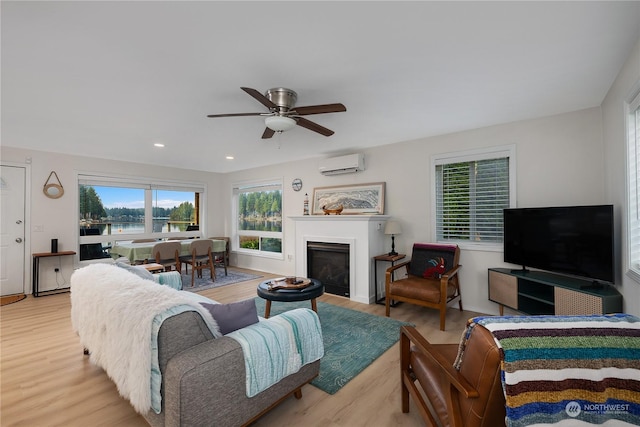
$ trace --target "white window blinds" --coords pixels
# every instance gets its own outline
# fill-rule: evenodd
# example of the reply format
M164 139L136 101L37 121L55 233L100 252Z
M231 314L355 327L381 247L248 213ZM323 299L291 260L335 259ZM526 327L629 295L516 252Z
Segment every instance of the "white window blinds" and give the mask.
M471 242L476 243L501 243L503 239L503 209L511 207L513 186L510 181L514 175L510 170L511 164L511 155L501 152L474 156L448 156L435 161L435 232L437 241Z

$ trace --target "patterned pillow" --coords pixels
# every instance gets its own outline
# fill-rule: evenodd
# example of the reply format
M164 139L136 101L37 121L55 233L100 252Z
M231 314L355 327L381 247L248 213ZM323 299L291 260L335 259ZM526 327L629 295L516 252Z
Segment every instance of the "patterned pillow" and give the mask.
M446 263L444 257L435 257L437 258L430 259L427 263L427 267L424 272L422 277L427 278L440 279L442 275L446 270Z

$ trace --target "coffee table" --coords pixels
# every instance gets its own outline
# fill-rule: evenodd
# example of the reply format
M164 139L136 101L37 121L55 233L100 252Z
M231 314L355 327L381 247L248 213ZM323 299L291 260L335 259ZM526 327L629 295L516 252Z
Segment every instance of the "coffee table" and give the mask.
M266 300L264 318L270 318L271 301L288 302L311 300L311 309L317 313L317 309L316 298L320 297L324 292L324 286L319 280L311 278L312 279L302 279L311 281L311 285L302 289L291 289L269 290L269 284L272 280L272 279L261 282L258 286L257 291L258 296Z

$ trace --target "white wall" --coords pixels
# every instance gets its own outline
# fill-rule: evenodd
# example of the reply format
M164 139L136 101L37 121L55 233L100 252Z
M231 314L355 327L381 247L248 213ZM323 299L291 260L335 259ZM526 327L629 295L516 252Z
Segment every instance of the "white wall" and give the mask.
M324 177L318 171L318 159L309 160L227 174L226 178L229 195L232 182L278 176L283 177L285 185L283 198L284 216L301 215L305 191L311 196L315 187L385 181L386 185L385 213L401 222L403 233L395 238L398 252L410 254L413 242L432 242L430 201L432 187L430 167L430 158L434 154L513 144L517 151L517 203L520 207L604 203L607 199L605 194L601 113L599 107L555 116L491 127L465 132L388 145L365 151L366 170L353 174ZM487 300L487 268L504 266L501 252L463 250L461 256L461 280L463 303L466 309L487 313L497 313L497 305ZM293 223L285 218L283 250L286 258L282 261L264 258L236 256L237 265L285 274L294 274L295 262L286 256L294 253ZM289 185L294 178L303 179L303 189L296 194ZM284 142L281 149L287 149Z
M628 254L626 244L629 233L626 227L626 183L625 174L627 157L626 156L626 132L624 106L631 96L640 89L640 39L639 39L608 93L602 105L603 115L603 137L606 148L604 155L606 193L608 201L616 206L616 219L620 237L619 252L617 258L620 262L617 282L624 297L624 311L640 316L640 284L625 274L627 265L622 261L627 259Z
M3 146L0 151L2 162L11 162L16 165L31 163L31 216L25 223L27 227L25 243L28 256L27 265L31 262L30 253L50 252L50 240L56 237L59 241L59 250L78 250L77 241L78 231L77 214L77 172L85 172L111 174L121 176L131 176L204 183L208 190L206 202L208 216L204 219L207 236L224 235L225 229L222 218L227 206L220 203L221 197L220 183L222 179L220 174L162 167L129 162L107 160L15 148ZM58 266L58 257L41 259L40 290L56 287L56 277L53 268ZM64 188L64 195L58 199L47 198L42 191L44 184L52 170L56 172ZM68 257L63 257L61 266L62 275L68 283L74 264ZM31 281L28 277L25 292L31 293Z

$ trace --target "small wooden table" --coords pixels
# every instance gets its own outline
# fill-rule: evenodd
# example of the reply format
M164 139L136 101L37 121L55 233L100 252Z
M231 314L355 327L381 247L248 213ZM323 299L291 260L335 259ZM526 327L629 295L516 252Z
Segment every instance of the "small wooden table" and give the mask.
M271 301L289 302L311 300L311 307L313 311L317 313L317 309L316 298L320 297L324 292L324 285L317 279L310 278L311 285L303 289L295 289L291 290L287 289L277 290L269 290L269 284L273 279L267 280L260 283L257 289L257 295L266 300L265 309L265 319L270 317Z
M145 268L148 271L152 273L158 273L164 271L164 267L162 264L154 263L149 263L147 264L141 264L140 266Z
M405 258L407 254L388 255L390 254L384 254L373 257L374 261L374 279L375 299L375 303L385 305L385 297L378 299L378 293L377 270L377 266L379 261L390 262L392 267L398 261ZM392 302L391 306L396 307L399 302Z

